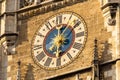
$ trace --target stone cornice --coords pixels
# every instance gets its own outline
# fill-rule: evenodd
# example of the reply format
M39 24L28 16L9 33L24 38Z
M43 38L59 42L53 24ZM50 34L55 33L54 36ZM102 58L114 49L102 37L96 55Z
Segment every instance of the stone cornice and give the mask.
M88 0L63 0L65 1L54 2L50 4L44 5L38 4L40 5L35 5L29 6L25 8L23 8L17 11L18 15L18 18L19 20L28 18L32 16L45 13L51 11L56 10L62 8L66 6L73 5L73 4L83 2Z

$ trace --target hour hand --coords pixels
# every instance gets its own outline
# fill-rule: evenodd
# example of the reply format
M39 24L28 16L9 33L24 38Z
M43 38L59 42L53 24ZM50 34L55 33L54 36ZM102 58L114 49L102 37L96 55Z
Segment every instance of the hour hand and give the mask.
M54 53L56 57L60 57L59 56L61 52L61 50L59 50L59 46L53 45L49 48L50 51L54 51L53 50L56 46L56 51Z
M59 50L55 52L56 57L59 57L60 56L61 50Z
M48 49L51 51L54 49L55 45L53 45Z
M56 28L58 31L57 37L58 36L62 33L60 33L60 29L62 28L62 25L57 26Z

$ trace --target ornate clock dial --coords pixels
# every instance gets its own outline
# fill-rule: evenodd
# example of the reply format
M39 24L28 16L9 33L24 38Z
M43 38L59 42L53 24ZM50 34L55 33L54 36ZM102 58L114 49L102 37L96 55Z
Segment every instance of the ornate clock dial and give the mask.
M85 23L81 17L77 14L72 12L64 12L55 15L47 19L40 27L35 34L33 39L32 42L32 56L35 62L40 66L46 69L58 69L70 63L71 62L79 55L83 48L86 40L87 32Z

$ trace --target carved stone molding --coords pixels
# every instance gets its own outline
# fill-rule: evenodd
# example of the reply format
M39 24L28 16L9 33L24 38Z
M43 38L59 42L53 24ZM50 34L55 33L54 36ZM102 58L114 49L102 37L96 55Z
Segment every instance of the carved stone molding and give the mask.
M11 55L16 53L15 48L16 43L18 35L17 33L6 33L0 36L0 46L2 46L3 47L5 52L7 55Z
M109 24L107 25L115 25L116 24L116 20L112 18L109 18L107 23Z
M50 4L45 5L41 5L33 6L27 8L21 9L18 11L17 10L18 16L19 21L21 19L25 19L35 15L41 14L46 12L55 10L66 6L74 4L79 2L88 1L86 0L78 0L80 1L76 0L63 0L65 1L54 2Z
M120 0L100 0L101 4L101 8L103 12L103 14L105 21L103 22L108 23L104 26L115 26L116 24L116 16L117 8L120 2Z
M109 6L107 6L107 7L103 9L103 15L105 19L105 23L106 21L108 25L111 26L115 25L116 23L116 14L117 8L117 4Z

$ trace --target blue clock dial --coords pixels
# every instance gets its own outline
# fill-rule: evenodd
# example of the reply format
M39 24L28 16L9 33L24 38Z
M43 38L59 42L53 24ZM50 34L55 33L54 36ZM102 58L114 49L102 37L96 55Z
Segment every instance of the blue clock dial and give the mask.
M44 47L46 48L44 48L46 53L50 56L51 56L55 57L57 52L57 50L61 51L59 52L59 56L62 56L65 52L69 50L73 43L75 36L74 37L75 33L73 29L72 31L72 27L69 26L70 27L66 28L67 26L68 25L61 25L60 29L59 30L55 28L57 27L55 27L49 31L45 38L44 43ZM64 30L64 34L63 32ZM58 47L60 48L57 48Z

